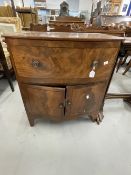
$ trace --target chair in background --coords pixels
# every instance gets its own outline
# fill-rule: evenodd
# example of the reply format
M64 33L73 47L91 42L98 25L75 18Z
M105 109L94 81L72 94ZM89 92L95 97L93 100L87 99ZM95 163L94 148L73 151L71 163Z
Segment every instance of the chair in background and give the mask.
M131 58L130 60L127 64L127 66L124 72L123 73L124 76L128 70L129 72L129 70L131 67Z
M11 75L14 74L13 68L10 60L10 56L8 51L7 48L6 43L4 43L2 38L1 37L0 35L0 73L6 76L7 78L9 83L12 90L13 91L14 91L14 87L12 82L12 78ZM16 17L0 17L0 34L2 33L15 32L19 31L20 33L21 29L21 22L20 18Z
M127 37L126 37L125 41L123 43L123 57L122 57L119 59L116 71L117 73L119 69L122 65L126 64L126 68L124 72L123 71L123 75L125 75L127 71L131 68L131 58L130 60L127 64L126 62L128 57L131 56L131 39Z
M1 68L0 73L3 73L7 78L12 91L13 93L14 89L13 82L12 81L11 72L9 68L9 64L7 64L7 59L9 60L8 56L9 58L9 56L8 54L6 59L6 57L5 54L3 50L3 48L0 42L0 61L2 69Z
M131 45L129 41L128 43L128 37L131 37L131 22L126 22L122 24L126 25L125 26L125 36L126 38L124 44L123 42L123 46L121 50L120 51L118 56L119 56L118 64L117 65L116 72L118 72L119 68L125 64L127 60L128 57L131 56L131 48L130 44ZM124 72L123 73L124 76L125 74L130 68L130 60L129 63L128 63L126 68ZM126 41L127 39L127 43L126 45Z

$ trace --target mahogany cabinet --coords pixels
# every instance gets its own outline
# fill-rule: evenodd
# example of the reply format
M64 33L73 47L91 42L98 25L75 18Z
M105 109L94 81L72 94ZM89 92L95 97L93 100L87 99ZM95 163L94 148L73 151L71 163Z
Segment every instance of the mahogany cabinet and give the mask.
M75 119L79 117L87 116L91 118L92 121L96 121L99 123L103 117L103 106L106 93L115 67L117 56L121 43L122 38L103 34L73 33L53 33L44 32L46 33L32 32L25 32L23 33L5 34L5 40L8 46L8 49L11 55L13 66L15 70L21 93L27 114L31 126L34 126L34 120L39 117L44 117L55 121L59 121Z

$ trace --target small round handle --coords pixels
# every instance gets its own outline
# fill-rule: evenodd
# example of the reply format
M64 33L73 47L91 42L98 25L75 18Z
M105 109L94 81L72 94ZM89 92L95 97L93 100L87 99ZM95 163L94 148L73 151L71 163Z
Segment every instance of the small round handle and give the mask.
M32 60L32 65L35 69L36 68L40 67L40 62L37 60Z
M67 105L71 105L71 102L69 101L67 101Z
M61 109L65 107L64 106L61 102L61 104L59 104L59 108Z

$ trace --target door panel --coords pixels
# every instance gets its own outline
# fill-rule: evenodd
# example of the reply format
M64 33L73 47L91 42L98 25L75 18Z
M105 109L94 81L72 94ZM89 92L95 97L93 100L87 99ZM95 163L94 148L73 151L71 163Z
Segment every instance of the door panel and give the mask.
M30 113L34 116L43 117L43 116L53 120L62 120L62 119L64 115L64 108L65 92L65 88L47 87L42 86L28 85L23 85L25 92L26 90L27 98L30 108Z
M87 85L81 86L68 86L67 89L67 94L66 101L67 99L66 108L66 118L70 118L69 119L78 117L78 115L90 114L94 113L99 112L101 107L103 103L103 99L105 94L106 89L106 85L103 83L99 83L99 84L91 86L85 86Z

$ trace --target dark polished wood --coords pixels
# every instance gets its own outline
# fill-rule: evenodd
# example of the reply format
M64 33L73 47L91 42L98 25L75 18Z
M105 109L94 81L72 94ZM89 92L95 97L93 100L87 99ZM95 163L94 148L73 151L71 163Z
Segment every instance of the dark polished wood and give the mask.
M29 85L23 84L23 87L25 92L28 99L27 103L28 102L30 106L30 108L29 109L31 114L35 117L47 117L53 120L58 121L62 120L62 119L64 116L64 108L65 92L65 88L49 87L43 86Z
M101 22L102 26L108 26L112 24L120 24L120 23L128 25L129 22L131 22L131 17L127 16L115 15L101 15Z
M80 115L88 114L92 116L92 120L94 120L95 121L99 113L101 108L102 100L103 100L106 89L106 83L99 83L94 85L74 86L67 86L67 104L66 113L66 117L70 119L75 118L76 118ZM103 89L103 91L100 90Z
M35 24L31 23L30 26L30 31L36 31L43 32L47 32L47 24Z
M6 34L5 37L11 56L13 64L16 74L23 100L30 124L32 127L34 124L34 120L39 117L44 117L56 121L70 120L88 114L92 120L98 123L103 119L103 108L105 96L108 89L109 85L115 66L118 52L123 38L102 34L73 33L51 32L39 33L41 32L26 32L22 33Z
M125 33L126 37L131 37L131 21L130 23L130 27L127 27Z

